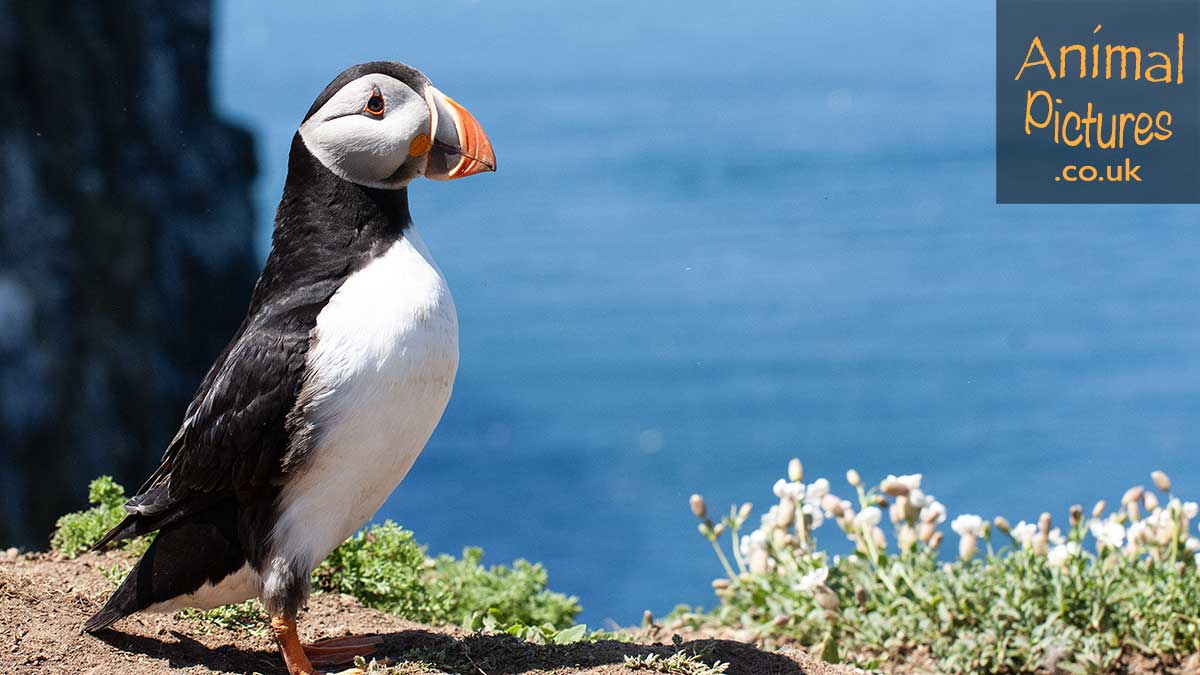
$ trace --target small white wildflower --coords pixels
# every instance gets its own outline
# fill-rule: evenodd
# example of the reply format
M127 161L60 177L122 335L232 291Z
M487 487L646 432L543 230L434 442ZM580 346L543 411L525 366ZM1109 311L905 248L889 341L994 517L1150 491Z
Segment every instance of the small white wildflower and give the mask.
M896 477L896 480L909 489L910 491L919 489L920 487L923 475L918 473L919 474L913 474L903 475Z
M914 488L909 491L908 498L910 504L919 509L923 508L931 500L931 496L928 495L919 488Z
M1146 522L1149 528L1156 530L1165 530L1174 526L1174 519L1169 509L1157 509L1146 517L1143 522Z
M1182 503L1182 511L1185 517L1190 520L1195 519L1200 511L1200 505L1199 503L1192 501Z
M804 501L811 504L820 504L822 499L830 492L830 484L828 480L824 478L820 478L807 486L804 498Z
M879 490L885 494L893 497L906 496L910 489L905 485L899 482L897 477L889 474L886 478L881 481L879 485Z
M819 586L825 583L829 571L827 567L819 567L801 576L803 577L795 584L795 589L806 592L812 592Z
M776 523L778 519L778 508L777 505L772 507L760 517L760 526L764 529L771 529Z
M739 551L743 557L749 557L751 550L751 539L749 535L744 535L740 538L739 545Z
M1074 542L1069 542L1064 544L1059 544L1052 547L1047 554L1047 561L1049 565L1056 567L1060 567L1064 566L1068 559L1077 556L1080 552L1080 548L1078 544Z
M1089 529L1092 535L1101 547L1105 547L1120 548L1124 542L1125 534L1125 529L1120 523L1113 520L1108 520L1092 519L1089 524Z
M808 516L811 522L808 526L810 530L816 530L822 526L825 518L822 509L818 506L811 503L806 503L802 508L802 513Z
M841 500L832 494L828 494L820 499L820 506L823 513L826 517L838 517L842 513Z
M955 518L951 525L951 529L962 537L972 536L977 537L982 534L983 519L980 516L972 514L962 514Z
M774 495L778 498L782 499L786 495L788 483L785 479L778 479L773 486Z
M946 522L947 514L947 509L943 504L932 497L927 497L925 504L921 507L920 518L923 522L940 523Z
M753 550L765 549L768 541L767 534L762 530L755 530L750 536L750 549Z
M883 514L881 510L875 506L868 506L855 516L854 521L855 526L861 528L869 528L877 526L881 522Z
M805 486L803 483L795 482L791 482L786 485L784 489L784 494L797 502L803 499L805 495Z
M1195 553L1200 552L1200 538L1192 537L1188 537L1185 542L1185 549L1190 553Z
M1023 547L1027 547L1031 545L1034 537L1038 529L1036 524L1027 522L1023 520L1011 529L1011 536Z
M1141 543L1145 543L1147 532L1149 525L1145 520L1132 523L1129 527L1127 535L1129 543L1132 545Z
M1048 534L1048 540L1051 545L1062 545L1067 541L1059 528L1052 528Z

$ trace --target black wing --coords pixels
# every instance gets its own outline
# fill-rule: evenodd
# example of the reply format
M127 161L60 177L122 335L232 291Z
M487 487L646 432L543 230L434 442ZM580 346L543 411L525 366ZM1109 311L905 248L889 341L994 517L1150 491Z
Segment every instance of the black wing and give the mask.
M248 317L241 329L207 373L185 415L184 422L165 452L159 467L126 506L128 517L93 546L96 550L113 541L146 534L210 506L216 500L255 494L278 480L288 448L288 419L302 388L305 362L316 311L291 312L289 320L272 320L268 317Z
M287 444L286 417L294 406L301 387L310 331L257 329L242 334L232 345L227 354L210 372L189 409L182 427L165 453L160 471L171 496L183 496L194 493L222 493L239 492L269 484L277 475Z

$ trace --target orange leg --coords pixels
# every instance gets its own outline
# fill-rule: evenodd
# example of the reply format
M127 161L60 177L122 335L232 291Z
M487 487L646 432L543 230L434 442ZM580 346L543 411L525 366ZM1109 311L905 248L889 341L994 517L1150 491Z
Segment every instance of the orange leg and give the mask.
M300 641L295 620L272 615L270 619L271 630L278 644L289 675L321 675L314 666L314 661L323 666L347 662L357 655L372 652L380 643L361 638L321 641L309 647L305 647ZM363 675L363 670L356 668L352 668L341 672L336 675Z

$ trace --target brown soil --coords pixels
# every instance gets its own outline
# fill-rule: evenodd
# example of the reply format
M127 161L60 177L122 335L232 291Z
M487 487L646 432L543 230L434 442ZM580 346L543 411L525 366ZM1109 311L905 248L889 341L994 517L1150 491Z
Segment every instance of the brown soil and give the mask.
M90 554L69 562L42 555L0 556L0 675L169 675L249 674L286 675L270 637L220 629L170 615L141 614L125 619L98 636L82 634L79 626L103 602L114 587L100 572L125 560L117 554ZM669 633L660 633L651 638L669 640L666 644L635 644L607 641L560 646L538 646L508 636L470 634L455 628L420 625L364 607L349 596L315 594L299 624L306 640L352 634L377 634L385 640L382 654L397 662L424 661L445 672L469 675L645 675L651 671L630 669L623 664L626 655L673 654ZM728 640L693 640L682 647L702 654L705 662L729 662L728 675L849 675L863 672L849 667L827 664L799 651L765 652L747 644Z

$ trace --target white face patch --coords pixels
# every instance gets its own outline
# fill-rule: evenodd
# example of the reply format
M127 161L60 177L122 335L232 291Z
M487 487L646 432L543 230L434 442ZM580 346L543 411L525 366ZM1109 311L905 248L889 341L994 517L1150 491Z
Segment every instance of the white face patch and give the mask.
M434 124L429 104L424 97L399 80L383 74L368 74L345 85L300 127L299 132L306 147L323 165L345 180L364 186L395 189L403 186L424 171L425 152L418 152L416 158L410 155L414 140L423 134L425 144L431 138ZM383 98L384 110L382 116L372 114L368 109L368 103L376 93Z

